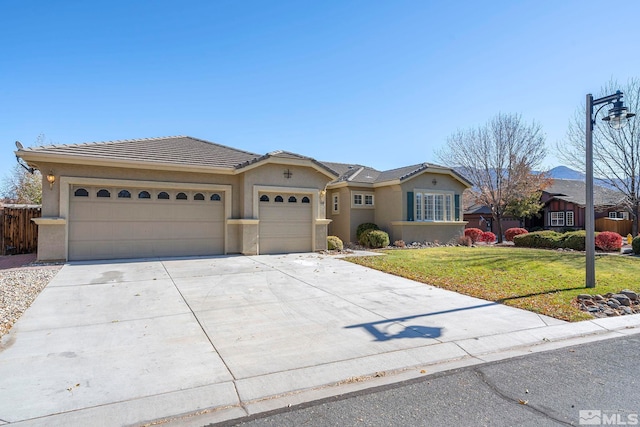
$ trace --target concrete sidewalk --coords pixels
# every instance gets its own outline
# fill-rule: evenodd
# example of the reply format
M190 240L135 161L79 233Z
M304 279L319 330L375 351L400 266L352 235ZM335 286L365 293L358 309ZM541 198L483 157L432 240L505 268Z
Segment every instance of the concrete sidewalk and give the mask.
M230 257L66 264L0 344L0 425L139 425L160 420L172 425L204 425L444 370L638 331L640 316L627 316L570 324L544 316L450 292L348 263L333 257L311 254L272 256Z

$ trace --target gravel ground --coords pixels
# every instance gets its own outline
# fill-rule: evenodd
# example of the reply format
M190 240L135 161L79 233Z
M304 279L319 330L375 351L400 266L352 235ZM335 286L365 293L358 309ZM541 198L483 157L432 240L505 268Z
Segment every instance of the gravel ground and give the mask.
M57 273L60 267L30 267L24 268L4 270L0 270L0 337L7 333L13 325L30 305L49 282Z

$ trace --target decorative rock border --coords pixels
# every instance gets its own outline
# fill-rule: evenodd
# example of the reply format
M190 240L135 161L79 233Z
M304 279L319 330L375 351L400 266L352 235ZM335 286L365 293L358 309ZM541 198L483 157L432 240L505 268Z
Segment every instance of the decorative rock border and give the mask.
M596 295L582 294L578 295L575 301L580 310L588 312L597 318L636 314L640 313L640 298L636 292L625 289L616 294L608 293L604 295Z

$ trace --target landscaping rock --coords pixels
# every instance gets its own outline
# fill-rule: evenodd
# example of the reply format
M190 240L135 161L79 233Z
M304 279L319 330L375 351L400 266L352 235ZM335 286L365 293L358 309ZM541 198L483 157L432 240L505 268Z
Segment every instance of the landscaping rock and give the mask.
M631 301L635 301L638 300L638 295L636 292L629 290L625 289L625 290L620 291L620 294L627 296Z
M612 308L614 309L618 309L620 306L620 305L617 300L612 299L608 301L607 300L607 305Z
M623 315L640 314L640 298L635 291L623 290L616 294L608 293L604 295L595 295L581 294L576 297L574 302L579 309L588 313L598 318L619 316Z
M620 304L625 306L629 306L631 305L631 301L629 297L623 294L615 294L611 297L617 300Z

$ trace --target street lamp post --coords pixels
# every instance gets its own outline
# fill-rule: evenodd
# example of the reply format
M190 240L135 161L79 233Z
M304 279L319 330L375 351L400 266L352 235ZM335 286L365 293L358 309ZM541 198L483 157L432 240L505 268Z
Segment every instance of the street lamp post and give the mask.
M595 117L605 105L614 104L607 116L602 119L615 129L620 129L626 125L628 119L636 115L633 113L629 113L624 105L622 100L623 94L620 90L614 94L593 100L592 94L587 94L586 99L586 194L585 225L586 235L585 239L586 261L586 288L595 288L595 220L593 186L593 129L596 123L593 110L595 106L603 104L596 112Z

